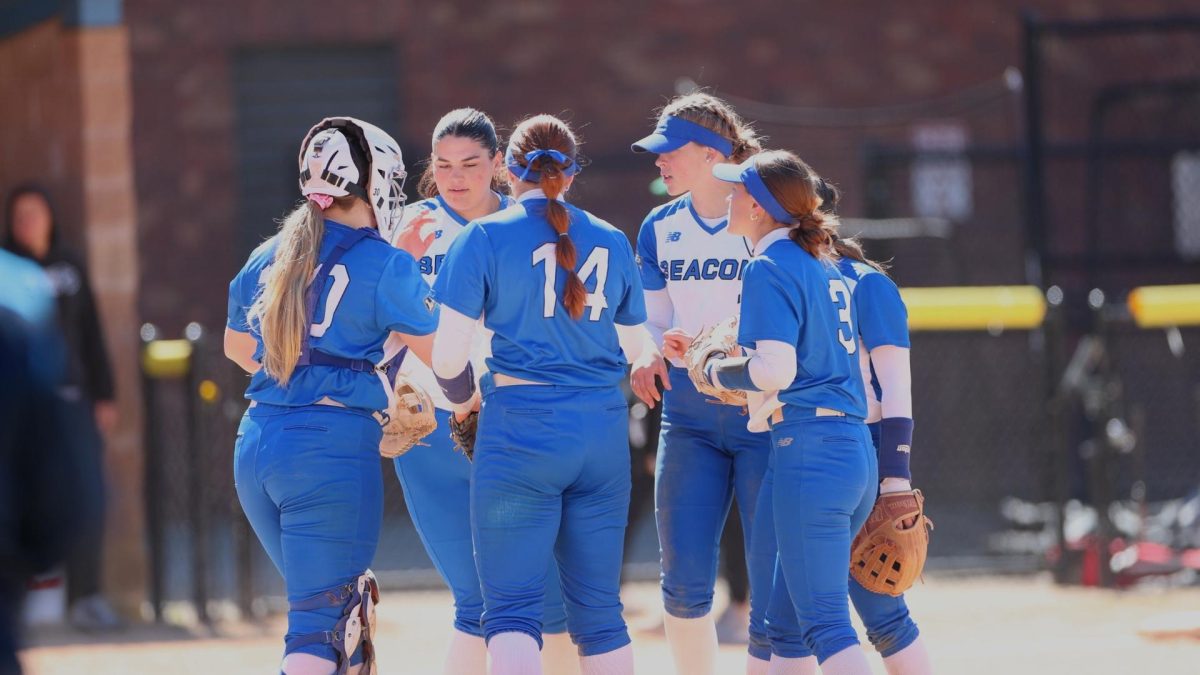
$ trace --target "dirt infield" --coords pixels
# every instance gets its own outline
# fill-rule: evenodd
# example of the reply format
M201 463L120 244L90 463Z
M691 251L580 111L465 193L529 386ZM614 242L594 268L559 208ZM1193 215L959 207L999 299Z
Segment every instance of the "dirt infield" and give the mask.
M938 673L979 675L1044 674L1134 675L1179 675L1200 673L1200 639L1153 640L1138 636L1139 627L1166 613L1200 610L1200 589L1141 589L1123 592L1057 588L1043 577L966 579L935 577L909 594L909 602L928 642ZM284 626L278 617L262 626L223 624L216 637L173 627L139 626L111 641L103 641L63 631L42 632L31 637L35 644L22 655L30 675L53 675L150 673L243 675L276 672ZM379 608L382 673L438 675L451 621L450 597L444 592L389 592ZM625 596L639 674L671 674L668 647L660 634L644 629L657 623L657 587L651 583L628 585ZM744 649L722 647L718 673L744 673ZM876 673L885 673L880 662L873 658Z

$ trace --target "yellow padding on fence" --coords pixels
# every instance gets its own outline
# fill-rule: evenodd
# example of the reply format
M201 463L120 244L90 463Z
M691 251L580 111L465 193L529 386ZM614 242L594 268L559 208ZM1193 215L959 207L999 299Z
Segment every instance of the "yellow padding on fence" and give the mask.
M1144 328L1200 325L1200 283L1191 285L1149 286L1135 288L1128 296L1128 307L1137 325Z
M158 340L150 342L144 347L142 357L142 364L145 374L151 378L172 378L184 376L187 372L193 348L192 343L184 339Z
M1032 329L1041 325L1046 311L1045 300L1041 291L1033 286L984 286L980 287L922 287L901 289L901 294L908 310L910 331L955 331L1021 329Z

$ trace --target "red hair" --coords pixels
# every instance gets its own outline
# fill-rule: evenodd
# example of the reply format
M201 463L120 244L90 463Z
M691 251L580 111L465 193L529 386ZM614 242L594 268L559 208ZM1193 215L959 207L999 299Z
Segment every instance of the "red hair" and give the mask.
M548 199L546 217L558 236L556 247L556 262L567 274L562 303L572 318L577 320L582 317L587 296L586 288L576 272L577 251L569 236L570 216L566 208L557 198L564 192L568 177L564 170L577 160L577 139L567 124L554 116L541 114L521 122L511 135L509 145L512 155L520 165L539 173L538 185ZM526 163L525 155L536 150L556 150L567 158L567 162L561 163L547 154Z

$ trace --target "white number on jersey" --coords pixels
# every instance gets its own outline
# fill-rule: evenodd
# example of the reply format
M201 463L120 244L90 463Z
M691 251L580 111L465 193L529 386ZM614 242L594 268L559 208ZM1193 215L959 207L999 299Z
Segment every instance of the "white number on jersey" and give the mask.
M332 268L329 275L333 280L333 284L326 298L322 321L320 324L312 324L310 331L310 337L322 337L332 324L334 314L348 286L350 280L346 266L339 263Z
M853 328L850 305L851 293L845 282L840 279L830 280L830 296L833 302L837 305L839 321L838 334L839 341L849 354L854 354L857 348L857 342Z
M590 308L589 320L598 321L603 310L608 307L607 300L604 291L609 269L609 249L602 247L594 247L579 270L580 279L585 282L594 273L596 277L595 292L586 294L585 306ZM532 265L544 264L544 283L543 314L544 318L553 318L558 300L555 287L557 273L556 250L556 243L547 243L534 250L532 258Z

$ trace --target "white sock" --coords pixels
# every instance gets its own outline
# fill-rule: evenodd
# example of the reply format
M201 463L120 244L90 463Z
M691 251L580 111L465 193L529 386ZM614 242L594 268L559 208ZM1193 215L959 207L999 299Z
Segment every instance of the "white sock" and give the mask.
M786 658L776 655L772 655L769 666L768 675L817 675L817 660L815 656L811 656L800 658Z
M759 659L751 655L747 655L746 671L746 675L768 675L769 662L767 660Z
M582 657L580 661L582 675L634 675L634 665L633 654L631 645L626 645L615 650L597 655ZM556 672L550 675L558 675Z
M890 675L932 675L933 669L929 656L922 639L919 637L908 646L896 653L883 659L886 671Z
M491 666L489 671L490 675L542 675L541 663L537 640L523 632L511 631L497 634L488 640L488 650Z
M664 615L665 633L671 648L677 673L684 675L715 675L715 663L718 645L714 619L711 613L699 618L688 619L675 617L668 613Z
M871 670L862 647L856 644L842 650L820 663L821 675L871 675Z
M569 634L563 633L543 634L543 646L541 657L544 672L550 675L578 675L580 671L580 657L577 648L572 641Z
M455 629L452 635L443 670L443 675L486 675L487 669L487 646L485 640L481 637L474 636Z
M337 664L333 661L310 654L295 652L287 655L283 661L282 670L285 675L333 675L337 669Z

